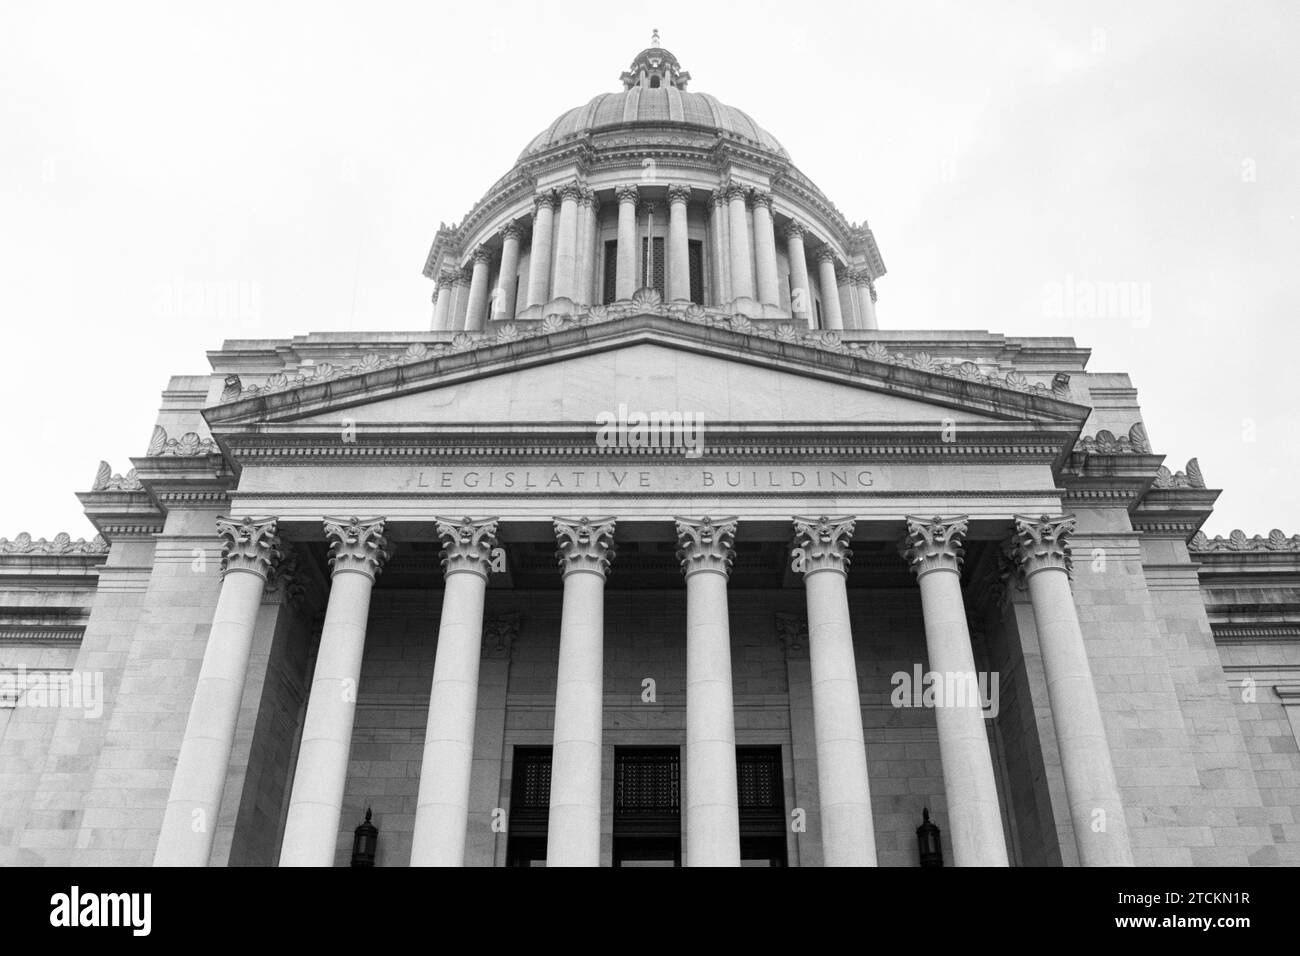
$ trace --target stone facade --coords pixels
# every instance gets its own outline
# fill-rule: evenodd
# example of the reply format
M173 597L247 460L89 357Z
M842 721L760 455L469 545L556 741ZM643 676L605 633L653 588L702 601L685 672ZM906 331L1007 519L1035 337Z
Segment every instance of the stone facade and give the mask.
M748 116L694 92L672 54L652 46L623 77L625 90L563 115L458 226L440 229L425 272L439 283L432 331L314 334L273 341L231 341L211 354L212 374L172 378L148 441L123 474L102 463L82 500L98 538L0 539L0 865L345 865L368 807L380 832L376 865L651 862L919 865L916 829L928 808L949 865L1268 865L1300 863L1300 537L1200 534L1216 499L1195 460L1173 471L1155 449L1127 375L1088 370L1088 352L1069 339L876 329L876 281L885 273L870 230L848 223Z

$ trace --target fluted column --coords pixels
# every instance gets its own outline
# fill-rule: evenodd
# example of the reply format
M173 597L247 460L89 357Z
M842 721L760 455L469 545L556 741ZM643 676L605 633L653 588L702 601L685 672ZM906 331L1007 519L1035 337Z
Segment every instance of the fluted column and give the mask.
M675 184L668 187L669 215L667 297L669 301L690 299L688 208L691 192L688 186Z
M577 293L576 299L580 304L589 305L599 300L594 295L593 285L597 259L598 213L599 205L593 190L584 188L579 199L579 251Z
M710 198L711 211L710 235L713 266L714 288L713 304L720 305L731 302L730 270L728 232L728 209L725 189L718 188L713 191Z
M1070 550L1068 539L1075 526L1074 516L1014 516L1013 552L1029 590L1079 858L1083 866L1132 866L1133 860L1124 811L1069 580Z
M563 584L563 596L552 758L547 855L547 866L599 866L600 845L603 705L604 582L613 553L614 518L554 519Z
M222 557L222 583L165 810L154 866L206 866L211 852L249 661L257 615L265 585L282 557L275 518L241 519L217 518L217 534L225 540Z
M339 831L371 593L374 581L387 558L384 518L353 519L325 518L324 529L330 543L331 587L300 742L280 858L280 866L333 866Z
M774 226L772 216L772 194L766 191L754 190L750 200L753 208L754 246L757 280L757 297L760 303L776 306L780 303Z
M730 273L732 297L754 298L754 290L751 275L751 248L746 204L748 189L737 183L730 183L726 192L729 208L729 219Z
M442 557L445 583L416 810L411 857L411 866L462 866L464 861L486 584L491 570L504 570L504 553L496 544L497 518L482 520L437 518L436 528L443 545Z
M1008 859L994 773L960 583L963 543L969 521L964 517L925 519L909 516L900 553L917 577L921 593L929 672L936 676L935 712L954 861L957 866L1008 866Z
M639 252L637 248L637 222L636 213L639 191L635 185L628 184L617 188L615 194L619 205L618 218L617 251L616 300L630 299L638 287L637 279Z
M806 229L799 223L791 220L784 228L791 273L791 303L792 317L806 322L810 328L816 324L812 304L813 300L807 266L806 255L803 239Z
M454 296L452 305L451 326L452 330L464 330L467 321L468 311L469 292L472 281L472 276L470 270L463 268L456 271L453 281Z
M811 676L824 860L826 866L875 866L877 861L860 700L846 588L847 570L852 553L848 547L855 524L853 517L821 518L794 517L795 539L792 568L804 576L807 604Z
M572 301L577 300L578 262L579 203L583 188L576 182L568 182L559 189L560 209L558 236L558 246L555 257L555 286L552 298L564 297Z
M817 253L819 268L819 284L821 295L823 328L841 331L844 327L838 291L838 285L835 267L834 252L827 246L823 246Z
M687 629L686 866L740 866L738 797L727 584L734 553L735 518L705 519L677 518L678 555L687 584Z
M859 329L874 330L878 328L875 307L877 295L869 270L863 269L854 270L851 274L860 320Z
M507 222L501 230L503 239L501 264L497 285L492 294L491 318L498 321L507 321L514 318L517 295L517 287L520 247L522 228L517 222Z
M471 256L472 270L465 327L466 331L480 331L484 328L487 318L489 299L489 275L492 252L484 246L478 246Z
M548 300L550 289L549 285L552 266L552 239L555 196L549 191L536 196L533 222L526 306L544 305Z
M455 277L455 273L449 270L444 270L439 275L437 280L433 326L433 331L446 331L451 329L451 311L454 294L453 284Z

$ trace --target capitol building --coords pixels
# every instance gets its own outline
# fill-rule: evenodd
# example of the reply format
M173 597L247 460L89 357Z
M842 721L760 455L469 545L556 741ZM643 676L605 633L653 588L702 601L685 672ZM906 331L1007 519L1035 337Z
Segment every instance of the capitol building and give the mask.
M438 227L423 266L434 291L426 328L227 341L209 354L211 374L171 377L136 449L110 449L79 499L99 536L76 541L47 529L0 539L0 865L341 866L355 865L1190 866L1300 864L1300 536L1261 529L1208 538L1214 465L1165 461L1126 373L1089 369L1089 350L1067 337L1021 337L976 330L891 331L886 264L866 219L848 219L751 115L702 92L657 36L607 91L557 116L456 224Z

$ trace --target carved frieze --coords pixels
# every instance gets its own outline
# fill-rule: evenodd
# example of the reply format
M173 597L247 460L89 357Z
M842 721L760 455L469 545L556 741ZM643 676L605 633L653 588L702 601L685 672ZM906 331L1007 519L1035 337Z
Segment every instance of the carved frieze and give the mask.
M27 532L21 532L14 539L0 538L0 554L22 554L45 555L76 554L106 554L109 549L108 543L100 534L87 542L83 537L73 540L67 532L59 532L50 540L43 538L35 539Z
M1189 550L1195 552L1256 552L1263 551L1286 552L1300 552L1300 533L1289 537L1278 529L1272 529L1266 537L1260 535L1248 536L1241 529L1235 529L1226 537L1222 536L1208 537L1202 532L1197 532L1188 544Z

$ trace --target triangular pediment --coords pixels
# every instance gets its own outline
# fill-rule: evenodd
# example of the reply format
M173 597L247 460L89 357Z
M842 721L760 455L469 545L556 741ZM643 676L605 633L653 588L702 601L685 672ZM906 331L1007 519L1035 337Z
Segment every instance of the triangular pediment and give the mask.
M357 424L399 429L416 425L469 427L590 424L603 412L689 412L715 423L758 424L821 423L831 427L859 425L1031 424L1077 427L1086 417L1088 409L1061 401L1049 393L1024 391L873 359L864 351L763 339L720 328L700 327L653 316L569 329L549 335L360 372L222 404L205 412L215 434L244 430L246 426L314 427L337 424L343 416Z

